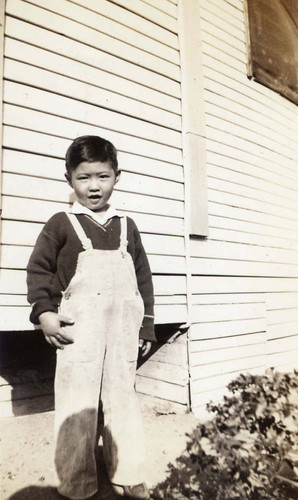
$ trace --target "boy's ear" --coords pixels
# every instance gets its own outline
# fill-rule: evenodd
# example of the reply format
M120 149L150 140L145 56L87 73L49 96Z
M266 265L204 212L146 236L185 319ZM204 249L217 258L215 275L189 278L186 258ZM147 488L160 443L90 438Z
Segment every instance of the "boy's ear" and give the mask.
M64 174L68 184L72 187L71 178L71 177L67 172Z
M115 182L116 184L119 180L121 175L121 170L117 170L116 174L115 175Z

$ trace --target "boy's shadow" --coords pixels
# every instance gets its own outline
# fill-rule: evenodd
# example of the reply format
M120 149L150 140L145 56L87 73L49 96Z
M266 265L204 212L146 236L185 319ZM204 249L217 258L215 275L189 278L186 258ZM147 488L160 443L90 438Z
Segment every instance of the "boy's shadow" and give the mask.
M113 491L105 466L103 456L103 448L100 441L103 428L103 417L101 407L98 416L98 423L97 438L96 442L100 444L96 445L95 453L97 469L97 474L99 491L89 499L91 500L114 500L124 497L120 497ZM55 460L58 476L63 471L64 465L63 458L59 448L65 448L65 439L69 440L70 449L72 444L69 434L70 427L75 435L81 426L89 419L94 417L95 410L89 410L85 410L79 414L73 415L63 424L59 433L58 442ZM67 498L58 493L55 487L51 487L29 486L11 495L7 500L62 500ZM113 451L116 457L117 452L115 444Z

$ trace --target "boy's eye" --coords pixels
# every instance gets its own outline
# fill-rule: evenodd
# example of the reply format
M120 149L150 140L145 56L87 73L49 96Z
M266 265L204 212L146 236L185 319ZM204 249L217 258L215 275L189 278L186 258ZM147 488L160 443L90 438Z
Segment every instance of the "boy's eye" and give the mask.
M109 175L105 174L101 175L98 177L101 179L106 179L110 177Z

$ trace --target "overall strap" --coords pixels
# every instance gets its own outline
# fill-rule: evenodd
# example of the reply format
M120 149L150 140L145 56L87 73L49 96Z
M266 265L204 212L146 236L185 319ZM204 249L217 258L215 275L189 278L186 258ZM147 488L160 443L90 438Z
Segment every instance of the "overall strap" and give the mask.
M125 254L126 256L128 243L127 236L127 217L125 216L121 217L120 218L120 247L121 253L124 258Z
M88 238L77 218L74 214L65 212L69 219L81 243L84 250L92 249L93 248L91 240Z

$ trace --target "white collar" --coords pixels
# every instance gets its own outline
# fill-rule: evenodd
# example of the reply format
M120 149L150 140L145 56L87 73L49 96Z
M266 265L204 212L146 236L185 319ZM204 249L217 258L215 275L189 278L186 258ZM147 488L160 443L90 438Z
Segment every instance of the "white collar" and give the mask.
M109 205L107 210L104 212L94 212L88 208L84 206L77 201L76 200L73 204L71 211L74 214L85 214L91 217L96 221L103 225L110 219L116 216L119 217L123 217L123 215L118 212L113 206Z

